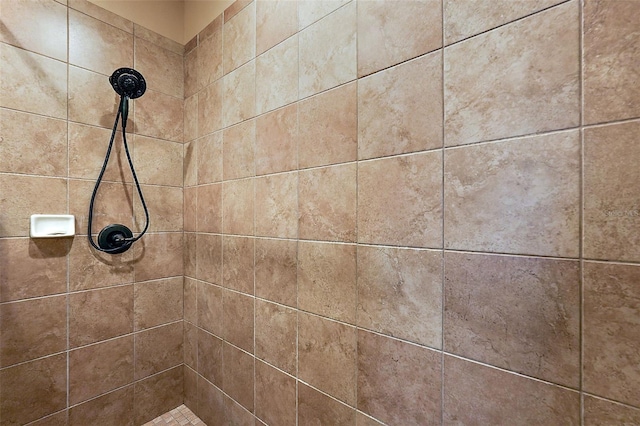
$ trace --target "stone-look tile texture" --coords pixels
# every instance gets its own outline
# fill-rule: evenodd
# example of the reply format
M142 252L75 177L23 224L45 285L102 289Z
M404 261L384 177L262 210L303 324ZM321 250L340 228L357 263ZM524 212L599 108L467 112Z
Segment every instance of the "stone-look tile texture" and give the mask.
M445 145L453 146L572 127L579 124L580 111L579 82L579 5L577 1L571 1L514 23L480 35L455 45L445 48L444 59L445 85Z
M0 30L0 245L0 424L33 426L137 425L182 403L183 237L183 119L184 87L182 46L148 30L134 24L85 0L3 2ZM87 216L91 194L105 155L119 100L107 78L119 67L135 67L148 81L145 96L131 103L126 140L151 213L150 231L126 253L111 255L95 251L87 241ZM122 223L139 233L144 221L123 146L122 135L118 132L95 206L94 236L105 224ZM145 341L138 332L179 320L175 364L181 372L168 382L162 372L141 381L134 378L134 340ZM30 214L73 214L77 218L75 238L28 239ZM197 136L197 95L190 105L190 141ZM161 336L158 347L170 347L169 340Z
M2 315L0 385L1 423L42 425L143 424L185 402L209 425L321 424L358 426L408 424L450 424L638 424L637 323L634 289L636 264L635 139L638 111L636 2L583 0L237 1L183 47L85 0L35 0L3 4L0 44L1 75L23 78L0 78L0 310ZM119 101L106 79L119 66L139 67L147 79L147 94L132 103L128 139L152 212L151 232L127 252L113 257L90 249L85 234L89 198ZM96 227L115 222L139 226L141 214L119 135L97 205ZM29 240L28 218L33 213L71 213L77 217L77 236L72 239ZM576 291L585 298L584 330L576 329ZM443 259L483 259L478 265L447 267ZM475 337L450 333L448 314ZM19 308L51 304L39 317ZM241 128L256 130L248 139L228 137ZM579 283L575 266L585 260L585 281ZM566 344L584 335L584 352ZM340 173L320 179L326 170Z

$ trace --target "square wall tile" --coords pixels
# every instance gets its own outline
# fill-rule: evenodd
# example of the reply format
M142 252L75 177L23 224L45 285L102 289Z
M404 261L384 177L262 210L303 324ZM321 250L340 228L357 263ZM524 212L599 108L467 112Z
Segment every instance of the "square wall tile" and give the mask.
M294 34L298 31L298 1L277 0L275 1L256 1L256 53L259 55Z
M447 355L444 356L444 424L568 424L575 425L580 424L580 393L563 388Z
M298 173L295 172L262 177L255 180L255 235L284 238L297 238L298 234Z
M199 59L198 58L199 49L196 45L192 50L185 52L183 59L184 94L185 98L189 98L198 93L202 88L199 81L198 76ZM197 42L197 35L191 40Z
M135 378L140 379L178 365L183 363L183 322L179 321L174 323L143 331L136 333L135 338Z
M13 1L4 3L2 9L2 26L0 30L0 41L9 44L62 61L67 61L67 8L61 4L44 0L25 2Z
M189 97L186 97L184 103L184 142L188 142L193 140L198 137L198 96L194 94Z
M570 257L579 256L580 156L579 131L565 132L446 150L445 155L445 248L450 249Z
M296 348L298 326L297 315L297 311L280 305L259 300L256 300L255 311L255 356L290 374L295 375L297 371L297 346Z
M63 239L50 239L37 241L27 238L19 238L11 239L1 238L0 243L0 257L2 261L0 271L0 301L4 302L65 292L67 288L67 255L69 251L69 243ZM0 185L3 189L8 187Z
M198 86L203 89L223 76L223 33L220 26L208 37L200 39L197 54L197 63L196 67Z
M297 307L297 249L298 245L297 241L292 241L257 238L255 242L255 293L258 297L289 306Z
M156 234L146 234L137 244L133 246L134 256L134 267L135 281L146 281L154 279L184 275L183 237L182 233L160 233Z
M435 52L430 54L362 79L358 81L358 159L365 159L377 157L438 148L442 148L442 52Z
M363 76L421 55L427 52L440 48L442 44L442 0L422 0L402 2L368 1L358 3L358 76Z
M224 180L236 179L255 175L255 154L256 132L256 120L249 120L224 130L222 135L223 165L223 176Z
M438 251L403 249L368 246L359 246L357 250L357 275L358 289L357 326L440 349L442 337L442 254Z
M356 328L316 316L303 313L299 313L298 344L298 378L342 401L355 407L356 397L356 349L357 343Z
M134 326L136 330L143 329L183 319L184 315L183 309L184 301L184 277L175 277L161 280L136 283L134 287Z
M173 186L183 186L183 145L179 143L141 136L136 136L133 152L135 170L140 183L147 184Z
M148 210L149 220L148 232L179 232L183 231L183 206L184 196L182 187L176 187L149 185L141 185L141 190ZM141 202L137 188L131 188L135 191L134 198L134 218L136 225L132 231L143 230L147 222L146 215Z
M134 27L134 23L90 2L86 0L62 0L63 3L68 4L69 7L99 20L129 33L133 33Z
M197 377L197 400L198 402L194 411L197 416L208 426L225 426L224 415L224 395L222 390L208 382L200 376Z
M330 14L337 9L350 2L352 0L299 0L298 2L299 28L300 30Z
M323 394L299 381L298 398L298 424L303 425L313 424L328 425L354 425L356 420L356 410L353 408Z
M181 365L172 369L145 379L135 383L134 387L135 391L134 398L135 403L134 410L135 410L134 419L135 424L142 424L159 416L178 406L182 403L181 395L174 390L183 388L183 369Z
M446 48L444 52L445 104L445 145L452 146L573 127L579 125L580 115L579 78L580 70L579 47L580 39L579 2L572 1Z
M69 346L72 348L93 343L133 332L134 308L134 290L133 285L126 285L117 287L73 293L69 295Z
M223 236L223 270L222 283L224 287L250 294L254 293L254 238L241 237Z
M196 278L197 258L196 244L197 242L197 235L194 233L188 232L190 233L185 232L184 235L183 251L184 277Z
M356 284L356 245L307 242L298 242L298 305L300 309L329 317L337 320L355 324L357 291Z
M133 195L133 187L130 183L120 182L101 182L93 207L93 218L91 232L95 240L101 229L112 223L119 223L131 228L132 232L141 231L144 225L138 227L134 226L133 207L134 202ZM77 235L87 235L91 194L95 187L95 180L69 180L68 182L69 202L69 214L75 215L75 229Z
M386 337L359 330L358 335L358 409L389 424L437 424L441 418L442 385L441 380L441 353Z
M222 184L218 183L199 186L196 189L197 204L196 213L196 228L197 232L219 233L222 231Z
M223 340L201 329L197 329L197 366L199 374L218 387L222 387L223 371Z
M2 385L0 392L0 407L2 411L3 423L15 425L28 423L41 417L65 408L67 396L67 357L65 353L40 359L5 369L0 370L0 381Z
M498 0L486 1L464 0L444 0L444 20L445 24L444 33L446 44L450 44L503 25L562 2L564 0Z
M223 336L223 290L218 286L202 282L197 282L197 325L201 328L214 334L221 337Z
M173 40L158 33L144 27L138 24L134 23L134 36L154 44L164 49L182 56L185 51L185 46L181 43Z
M255 299L251 296L224 289L223 292L223 336L224 340L250 353L254 353L254 333Z
M297 385L295 378L291 377L264 363L257 361L255 367L256 404L255 411L256 417L262 419L270 424L292 425L296 423Z
M594 123L640 117L640 77L637 72L640 67L640 53L637 47L640 43L640 31L636 18L640 12L640 3L633 1L589 0L584 3L584 50L583 54L584 66L584 114L586 123Z
M584 129L584 256L589 258L634 261L640 261L640 200L637 190L640 184L640 171L637 166L640 159L640 146L637 137L640 127L640 122L632 122L602 127Z
M358 242L365 243L437 248L442 246L442 152L434 152L363 162L358 164Z
M300 32L299 37L300 48L299 53L299 97L303 98L339 85L355 79L357 75L356 25L356 2L352 2ZM299 2L299 11L301 19L300 24L303 24L303 14L309 5ZM314 2L329 4L330 2Z
M227 424L232 425L249 426L253 426L257 421L252 412L249 411L244 407L236 402L231 398L225 395L224 400L224 418Z
M223 177L223 132L216 132L197 140L197 180L198 184L206 184L221 181Z
M226 75L221 81L224 87L223 92L224 101L222 115L224 127L229 126L254 117L256 109L256 60L252 61Z
M614 424L627 425L640 424L640 409L634 408L617 403L585 395L584 400L584 426L595 426L610 423Z
M69 76L68 97L68 116L70 121L111 129L113 125L119 106L120 98L110 85L107 77L96 72L73 66L69 66L68 72ZM130 110L128 130L131 131L137 128L135 110L138 104L133 102ZM102 140L104 144L109 141L108 137L106 141ZM120 127L117 133L121 133ZM106 149L101 151L103 155ZM91 96L86 95L91 92ZM129 137L128 141L133 138Z
M256 119L255 169L256 175L261 175L286 171L296 170L298 162L298 105L294 104L272 112L262 115Z
M252 2L233 17L224 23L223 32L224 30L223 65L225 75L254 58L256 53L256 2Z
M65 121L4 109L0 109L0 133L3 139L0 145L0 172L54 176L67 176L67 125Z
M252 413L254 409L254 366L255 358L248 354L230 345L225 342L223 348L223 391L228 395Z
M136 101L135 112L135 128L137 134L178 142L183 142L183 128L184 124L183 109L184 102L182 98L178 98L159 92L152 90L147 90L144 97Z
M186 277L184 278L183 293L183 300L184 320L192 323L193 324L197 324L197 281L191 278Z
M132 424L134 415L134 386L127 386L127 387L108 393L97 398L73 407L69 411L68 426L82 426L92 424L108 424L111 422L122 425L128 425Z
M207 135L222 128L223 126L222 114L224 85L222 80L217 80L202 91L198 93L198 114L197 119L198 137Z
M188 187L184 189L183 196L184 196L183 213L183 226L184 232L196 232L197 208L197 187ZM186 233L185 236L186 239Z
M254 179L243 179L245 180L232 181L223 183L223 233L242 235L254 235Z
M0 106L63 119L67 119L67 67L66 63L55 60L2 43L0 47L0 65L3 70L3 75L11 75L20 76L19 80L4 77L0 82ZM34 82L31 84L23 84L24 81ZM45 69L47 74L41 75Z
M298 100L298 36L295 35L267 51L258 57L256 61L256 113L260 114L291 103Z
M357 175L356 164L347 164L303 171L299 172L299 212L299 238L307 239L352 242L356 241L356 181Z
M640 406L640 366L636 359L640 350L640 289L638 285L640 281L640 267L636 265L623 265L589 262L584 263L584 367L583 374L584 390L590 393L636 406Z
M185 188L190 187L197 185L197 149L197 141L192 141L184 143L183 148L183 184Z
M299 102L299 168L305 168L353 161L357 159L358 136L357 131L358 122L357 83L353 82L335 88Z
M184 99L184 90L183 57L182 52L177 53L150 42L139 37L134 37L135 46L134 53L135 69L143 75L148 88L154 90L182 99Z
M70 291L84 290L121 284L132 283L134 279L133 250L115 255L100 252L90 247L89 243L86 238L74 238L69 256L69 287Z
M183 344L184 354L183 361L185 365L193 369L198 369L198 332L203 331L191 323L183 320L184 333L183 336Z
M579 388L580 372L580 266L578 261L557 260L537 258L497 256L446 252L445 257L445 288L444 339L445 351L573 388Z
M0 322L2 326L2 333L0 337L0 366L4 367L63 351L67 349L66 339L67 329L66 321L67 301L67 296L57 296L39 299L34 299L17 302L0 304Z
M196 278L211 283L222 285L222 237L218 235L200 234L196 234Z
M197 407L198 401L198 391L197 387L198 375L195 371L190 368L185 366L183 370L184 378L184 404L189 407Z

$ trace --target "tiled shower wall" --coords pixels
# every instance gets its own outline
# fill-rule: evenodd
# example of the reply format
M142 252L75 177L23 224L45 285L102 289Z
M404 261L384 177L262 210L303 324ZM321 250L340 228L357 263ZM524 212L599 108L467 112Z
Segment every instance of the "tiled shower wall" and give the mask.
M640 172L640 77L640 2L620 0L362 1L237 1L185 48L185 401L209 426L231 424L308 425L545 424L640 424Z
M183 47L82 0L55 2L51 0L0 0L0 48L0 323L0 425L21 425L33 421L39 425L137 425L183 403L183 343L182 170ZM129 251L120 255L102 255L91 250L86 237L87 215L91 193L105 154L119 100L107 78L117 67L134 66L147 78L148 91L133 103L128 126L131 152L151 214L150 232ZM144 218L124 153L119 147L110 163L96 201L94 233L109 223L124 223L136 231L143 228ZM71 239L29 239L29 216L34 213L75 214L77 235Z

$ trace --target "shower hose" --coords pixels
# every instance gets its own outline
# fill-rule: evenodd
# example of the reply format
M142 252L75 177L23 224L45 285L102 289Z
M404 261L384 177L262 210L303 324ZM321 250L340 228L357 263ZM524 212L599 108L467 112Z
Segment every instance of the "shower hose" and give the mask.
M103 164L91 196L88 219L88 237L93 248L102 252L114 254L126 251L132 244L140 239L146 232L149 226L149 213L147 207L133 164L127 142L126 133L126 129L128 114L128 105L129 97L125 95L121 99ZM114 142L120 117L122 117L122 135L124 148L136 188L144 210L146 221L145 227L139 235L134 237L129 229L122 225L109 225L104 231L111 227L116 227L117 231L112 231L110 238L114 241L110 241L115 248L104 248L95 243L92 236L92 228L94 204L97 193L107 167L111 152Z

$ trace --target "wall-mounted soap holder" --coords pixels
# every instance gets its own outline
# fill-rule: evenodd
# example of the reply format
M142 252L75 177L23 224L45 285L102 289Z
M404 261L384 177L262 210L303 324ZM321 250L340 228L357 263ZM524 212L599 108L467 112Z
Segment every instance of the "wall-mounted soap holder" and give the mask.
M67 237L75 235L75 220L74 215L60 215L32 214L30 220L30 237L35 238L48 238Z

